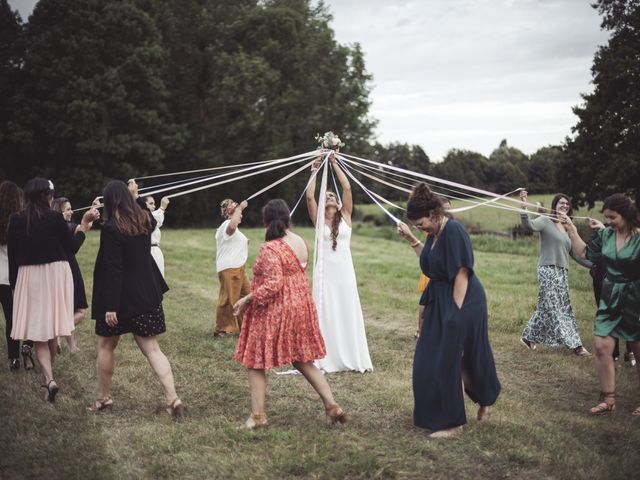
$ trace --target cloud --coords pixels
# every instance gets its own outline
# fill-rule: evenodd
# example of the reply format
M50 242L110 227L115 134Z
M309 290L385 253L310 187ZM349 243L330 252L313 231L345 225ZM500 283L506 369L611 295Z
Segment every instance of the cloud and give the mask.
M378 135L384 141L400 141L420 144L433 159L441 158L450 148L469 148L487 155L505 137L514 145L530 153L543 146L562 142L576 122L571 106L581 102L580 93L590 91L590 68L597 45L606 43L607 35L599 29L600 21L595 10L582 0L549 1L537 0L432 0L428 1L328 0L327 4L332 13L336 39L342 43L360 43L365 54L367 68L374 76L372 115L379 119Z

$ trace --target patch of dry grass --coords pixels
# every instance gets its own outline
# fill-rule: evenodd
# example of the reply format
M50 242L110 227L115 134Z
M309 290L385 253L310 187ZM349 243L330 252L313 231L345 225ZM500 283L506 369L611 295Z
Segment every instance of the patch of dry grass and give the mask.
M336 398L352 417L346 428L330 429L324 425L323 409L316 395L301 377L270 375L267 409L271 426L263 431L247 432L239 428L250 410L245 370L232 360L235 338L212 339L218 285L214 264L215 247L212 230L163 230L167 280L171 287L164 303L169 331L159 339L172 364L179 393L189 408L187 417L176 423L163 414L161 388L129 335L122 338L118 348L114 387L115 412L111 415L94 415L85 410L94 398L95 382L93 321L87 320L80 325L78 339L82 352L73 356L65 351L55 368L61 393L55 406L44 403L37 373L0 371L0 478L16 478L249 478L635 478L639 469L640 419L632 419L629 412L640 403L637 377L629 367L618 368L618 414L594 419L586 413L599 394L592 359L577 358L568 351L542 348L532 354L518 344L519 336L536 303L537 244L524 239L504 246L485 238L476 238L476 270L486 289L489 301L491 338L503 390L487 424L478 424L474 419L475 406L468 402L469 423L458 440L430 441L424 431L412 427L411 367L417 307L417 259L403 241L356 234L352 246L375 372L366 374L341 373L328 376ZM593 301L587 271L572 265L570 278L572 299L586 348L592 349ZM97 234L91 233L79 256L88 290L97 247ZM245 230L250 238L251 259L257 254L263 231ZM310 240L311 229L299 229Z

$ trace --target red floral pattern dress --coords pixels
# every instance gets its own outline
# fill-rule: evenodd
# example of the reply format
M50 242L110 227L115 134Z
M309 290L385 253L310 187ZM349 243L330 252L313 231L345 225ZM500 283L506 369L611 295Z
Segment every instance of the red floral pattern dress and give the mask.
M306 362L325 357L326 353L324 342L320 332L317 313L306 273L292 249L283 239L276 239L263 244L253 266L252 300L244 314L236 352L234 359L248 368L257 369L270 369L297 361Z

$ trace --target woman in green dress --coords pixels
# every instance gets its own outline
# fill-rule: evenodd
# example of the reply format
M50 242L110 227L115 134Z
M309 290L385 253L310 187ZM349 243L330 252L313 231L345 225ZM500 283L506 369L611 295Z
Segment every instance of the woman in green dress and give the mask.
M615 367L612 356L616 338L629 341L636 358L640 358L640 215L633 202L623 194L618 193L610 196L605 200L602 211L610 227L600 229L594 239L587 244L583 242L570 219L565 215L561 220L564 224L571 239L573 250L594 263L601 259L606 270L601 297L595 320L596 367L601 387L600 403L590 410L592 414L601 414L615 411ZM603 227L602 223L591 219L591 227ZM640 406L633 411L632 416L640 416ZM640 363L636 367L640 379Z

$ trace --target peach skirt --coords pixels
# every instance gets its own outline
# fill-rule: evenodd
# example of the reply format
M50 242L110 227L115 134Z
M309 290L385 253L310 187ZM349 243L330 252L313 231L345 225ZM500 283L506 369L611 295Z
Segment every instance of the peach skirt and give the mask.
M59 261L45 264L20 266L18 272L14 294L12 339L19 340L46 341L57 337L70 335L74 329L73 279L69 263L65 261Z

